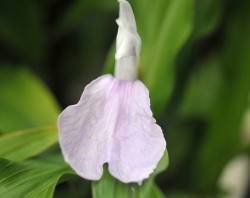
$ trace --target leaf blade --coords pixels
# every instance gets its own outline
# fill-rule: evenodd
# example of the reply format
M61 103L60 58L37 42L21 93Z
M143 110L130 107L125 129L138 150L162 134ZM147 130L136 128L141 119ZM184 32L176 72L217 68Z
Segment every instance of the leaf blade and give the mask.
M36 155L47 149L49 147L57 142L58 138L57 127L55 126L51 126L49 127L44 127L28 130L14 132L10 133L0 136L0 157L16 161L22 161L28 158Z
M149 89L153 112L158 116L164 109L172 93L174 84L174 62L177 55L179 51L182 46L186 41L190 35L192 30L194 21L193 12L193 1L189 0L180 0L176 1L172 1L168 2L168 7L166 8L165 15L160 28L155 36L156 40L152 46L148 46L148 52L143 53L142 61L144 71L143 79L146 85Z
M60 109L56 101L50 92L42 82L28 70L23 68L19 69L10 68L6 67L2 67L0 70L0 91L1 95L0 100L0 131L5 133L9 132L38 127L56 124Z
M32 160L20 163L11 161L4 159L0 159L0 171L1 175L0 182L0 196L4 198L13 197L23 197L30 198L34 197L45 198L52 198L54 189L61 176L66 174L70 174L71 176L75 175L74 173L65 163L61 162L61 163L43 160Z

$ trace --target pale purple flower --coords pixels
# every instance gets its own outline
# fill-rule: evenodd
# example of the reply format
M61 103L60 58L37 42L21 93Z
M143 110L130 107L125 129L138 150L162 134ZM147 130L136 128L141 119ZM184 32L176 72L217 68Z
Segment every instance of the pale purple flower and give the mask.
M141 42L140 38L136 30L136 24L132 10L128 2L124 0L119 0L120 6L120 13L117 21L119 28L117 38L117 45L115 78L110 75L104 75L96 79L86 86L79 102L75 105L67 107L61 114L58 120L59 136L59 141L65 161L82 177L91 180L99 180L103 173L103 164L108 162L108 169L112 176L125 183L134 182L141 182L148 177L153 172L164 153L166 147L166 143L161 129L155 122L150 109L150 102L148 90L142 82L137 79L137 68Z

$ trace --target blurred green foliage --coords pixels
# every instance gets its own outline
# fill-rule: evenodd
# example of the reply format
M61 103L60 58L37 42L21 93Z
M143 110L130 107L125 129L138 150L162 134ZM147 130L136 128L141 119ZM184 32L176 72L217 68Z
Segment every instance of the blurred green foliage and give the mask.
M36 155L47 149L49 147L54 144L58 141L57 127L55 126L51 126L47 127L43 127L20 131L9 133L5 135L0 136L0 156L6 159L17 161L22 161L26 159Z
M14 162L3 159L0 159L0 168L1 172L0 185L0 193L1 197L5 198L16 197L20 197L35 198L33 197L46 198L53 197L54 191L56 184L60 183L66 180L70 179L74 176L74 172L65 164L63 160L44 160L46 159L40 160L29 160L22 163Z
M14 69L6 65L2 65L0 69L0 90L1 94L0 101L0 132L5 133L25 129L44 126L49 125L55 125L57 122L57 118L59 114L60 110L59 106L56 101L52 95L41 81L29 71L23 68Z
M10 50L21 60L35 67L39 66L43 61L43 55L46 44L45 41L45 32L42 21L42 11L38 4L34 1L26 0L20 1L11 0L7 1L0 1L0 32L1 40L5 45Z
M168 165L168 157L162 159L164 164L159 163L155 173L139 187L137 184L124 184L114 179L106 170L102 180L92 183L93 197L125 197L126 193L132 193L134 197L171 197L176 198L223 197L225 190L218 187L218 179L229 161L244 152L249 154L250 142L243 146L242 133L242 122L246 111L249 106L250 76L250 4L249 0L153 0L130 0L136 18L138 31L142 41L141 55L139 66L139 77L149 89L152 109L165 134L170 161L168 170L164 171ZM61 197L91 197L89 182L76 177L74 172L63 161L57 141L57 131L56 124L60 109L77 102L85 86L102 73L113 73L115 48L115 38L117 31L115 20L118 16L118 2L111 0L60 0L48 1L26 0L22 1L2 0L0 4L0 174L0 197ZM246 198L250 195L250 189L246 189Z

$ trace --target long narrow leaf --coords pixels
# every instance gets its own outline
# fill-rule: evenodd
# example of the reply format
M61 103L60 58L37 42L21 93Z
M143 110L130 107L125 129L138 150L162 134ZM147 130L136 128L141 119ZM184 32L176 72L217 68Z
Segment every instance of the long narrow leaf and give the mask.
M200 151L194 163L196 165L195 170L191 173L194 177L193 182L193 186L198 186L199 190L207 191L213 188L225 164L237 153L240 148L240 138L242 119L246 108L248 104L250 85L250 69L249 65L250 59L250 25L248 22L250 18L250 7L245 5L247 4L247 0L241 0L237 7L233 6L232 7L237 14L230 16L230 20L227 23L227 31L225 35L225 44L223 53L224 55L223 67L225 83L221 86L217 100L212 110L211 126L209 127L206 135L203 140L203 144L201 144L201 148L196 148Z
M7 66L0 68L0 132L9 132L38 127L44 126L53 125L57 123L57 118L59 114L59 108L54 98L45 85L35 76L31 72L26 69L15 69Z
M14 132L10 133L0 136L0 157L16 161L21 161L37 154L45 150L50 146L57 142L58 138L57 128L56 126L53 126L49 127L44 127L28 130Z
M143 78L145 83L150 90L150 94L153 112L158 115L163 111L171 95L173 89L174 83L174 62L179 51L181 47L186 41L192 30L194 20L193 13L193 0L169 0L168 6L165 11L165 15L161 24L161 28L157 30L157 34L155 35L155 39L152 46L148 46L148 50L143 54L142 61L144 72Z
M60 162L56 162L41 160L32 160L20 163L9 161L5 159L0 159L0 197L3 198L21 197L30 198L38 197L41 198L52 198L56 184L63 181L59 179L64 175L63 179L67 180L74 176L74 172L62 161Z

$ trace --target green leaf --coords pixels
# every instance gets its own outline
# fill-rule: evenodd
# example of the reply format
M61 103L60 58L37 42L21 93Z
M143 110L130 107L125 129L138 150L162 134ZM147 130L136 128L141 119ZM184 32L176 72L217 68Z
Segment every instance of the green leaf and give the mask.
M45 150L53 144L57 142L58 138L57 128L56 126L53 126L49 127L43 127L34 129L15 132L10 133L0 136L0 157L15 161L21 161L38 154Z
M75 175L73 171L63 161L41 160L31 160L20 163L18 162L14 162L4 159L0 159L0 198L20 197L31 198L37 197L42 198L52 198L56 184L70 179Z
M172 93L174 84L174 63L177 55L179 51L188 38L192 30L194 20L193 13L193 0L169 0L162 6L166 8L165 9L164 15L159 29L156 30L151 40L151 44L147 46L147 50L141 52L142 53L143 80L150 91L150 95L152 107L152 109L155 115L158 115L163 112ZM149 14L145 16L151 17Z
M193 36L196 38L201 38L208 35L209 34L216 28L221 20L222 14L222 9L223 5L222 1L214 0L196 0L195 13L196 11L195 18L195 26Z
M158 185L154 184L151 186L151 189L148 194L145 194L145 196L140 196L140 198L145 198L143 197L148 198L165 198L165 196L157 186Z
M93 182L92 185L93 198L102 198L104 194L106 196L104 197L115 198L152 198L152 197L157 198L164 198L164 196L160 190L156 185L154 182L154 177L159 173L166 169L169 163L167 150L163 157L158 164L156 169L149 179L145 180L141 186L137 184L133 183L126 184L119 181L110 175L108 171L107 166L104 167L104 172L101 180L96 182Z
M57 103L52 95L43 83L35 76L30 72L24 68L20 69L16 69L4 67L0 69L0 95L1 93L0 102L0 132L8 132L21 130L30 128L34 128L43 126L54 125L57 123L57 118L59 114L59 108Z
M201 63L197 56L197 52L203 51L203 43L204 37L206 37L215 31L216 27L220 24L222 12L222 2L215 0L195 0L195 19L194 26L192 34L188 40L180 51L176 60L176 72L177 76L175 90L175 94L172 98L172 101L175 101L182 97L182 91L187 85L187 91L185 100L182 106L182 110L186 114L191 114L198 113L203 116L211 109L211 102L213 102L216 91L211 89L215 88L217 90L218 85L220 84L221 76L220 77L221 72L219 66L221 61L218 54L215 56L214 54ZM198 71L190 71L195 67L201 67ZM172 116L173 112L169 112L169 116ZM211 82L210 80L215 78L216 79ZM189 77L190 73L192 74L191 78ZM186 82L191 79L189 83Z
M206 60L199 63L198 69L193 72L189 82L186 86L186 91L181 107L180 111L186 118L195 116L200 117L206 117L210 115L212 106L214 103L219 90L222 83L222 72L220 67L221 61L217 58L219 57L209 56ZM210 80L213 79L213 81Z
M172 192L167 194L167 198L199 198L200 196L192 194L189 192L186 193L182 192Z
M217 99L212 109L211 123L201 145L197 150L199 151L198 155L193 158L197 159L193 163L193 168L191 173L193 185L200 190L204 191L208 191L214 188L222 170L226 164L238 151L240 149L241 143L240 139L242 126L242 119L248 105L250 85L250 69L249 65L250 61L250 24L248 23L250 16L250 7L245 5L249 2L246 0L240 0L240 2L236 4L231 4L231 9L233 9L236 14L230 16L226 24L226 31L223 49L223 58L222 67L224 82L219 91Z
M10 0L6 1L0 1L0 36L9 46L7 47L13 48L25 61L30 63L41 64L42 59L44 51L44 47L45 39L44 31L42 25L42 20L41 11L36 2L37 1L27 0L18 1L14 0Z

